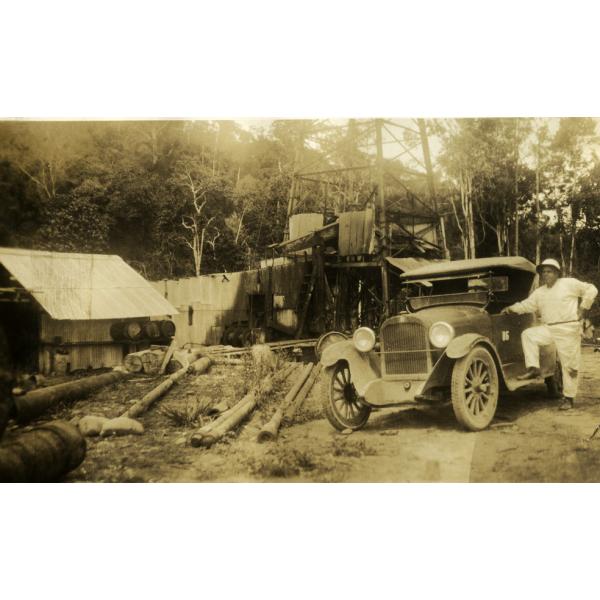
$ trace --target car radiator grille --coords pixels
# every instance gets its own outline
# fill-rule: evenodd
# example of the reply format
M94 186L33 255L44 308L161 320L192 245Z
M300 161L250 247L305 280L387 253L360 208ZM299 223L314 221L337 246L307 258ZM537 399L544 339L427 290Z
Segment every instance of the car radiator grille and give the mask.
M420 322L393 322L382 329L382 348L385 366L385 371L387 375L415 374L428 372L428 351L426 329Z

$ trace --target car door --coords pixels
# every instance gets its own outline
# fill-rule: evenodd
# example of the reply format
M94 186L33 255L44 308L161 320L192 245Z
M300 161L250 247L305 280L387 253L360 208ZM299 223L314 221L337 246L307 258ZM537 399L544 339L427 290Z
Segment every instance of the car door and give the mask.
M516 315L518 314L510 314L504 315L499 314L491 316L492 328L492 339L500 357L506 378L513 378L525 371L521 335L523 330L534 325L535 321L534 315L530 314Z

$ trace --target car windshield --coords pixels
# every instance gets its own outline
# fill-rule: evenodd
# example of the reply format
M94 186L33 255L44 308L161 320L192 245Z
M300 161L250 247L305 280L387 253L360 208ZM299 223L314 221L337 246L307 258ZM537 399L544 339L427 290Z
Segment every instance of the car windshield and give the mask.
M530 274L511 270L494 270L493 274L489 271L485 272L480 271L450 275L429 276L425 279L405 281L403 293L408 310L416 311L433 306L463 304L471 304L486 306L488 311L492 313L498 312L505 306L524 299L530 292L532 278Z
M411 310L416 311L427 307L452 304L475 304L483 306L487 304L489 300L489 296L487 292L483 291L468 291L470 292L433 295L425 295L410 297L407 300Z

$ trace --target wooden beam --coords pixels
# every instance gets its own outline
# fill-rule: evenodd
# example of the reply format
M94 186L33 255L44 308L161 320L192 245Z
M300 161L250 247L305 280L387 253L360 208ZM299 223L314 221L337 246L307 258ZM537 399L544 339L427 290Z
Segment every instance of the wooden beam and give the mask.
M366 268L381 267L381 263L374 261L365 261L363 262L354 262L326 263L325 266L331 268Z

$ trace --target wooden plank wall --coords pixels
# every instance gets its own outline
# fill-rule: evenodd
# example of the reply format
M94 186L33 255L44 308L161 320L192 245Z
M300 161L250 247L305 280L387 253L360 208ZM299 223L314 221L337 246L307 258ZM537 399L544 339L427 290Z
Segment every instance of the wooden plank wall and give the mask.
M150 283L178 309L179 314L172 316L177 328L176 339L179 344L219 344L226 325L238 321L249 320L249 305L248 294L262 294L268 287L269 270L263 269L221 274L215 274L177 280L166 280ZM271 270L271 292L278 297L277 306L274 310L274 321L293 328L297 322L296 311L300 298L300 291L303 277L307 267L304 259L294 263L274 266ZM190 307L192 313L190 322Z
M339 226L338 251L340 256L348 256L368 254L373 253L373 236L374 212L371 208L364 211L344 212L339 215Z
M178 309L179 313L173 317L177 329L176 338L178 344L220 344L221 337L226 326L232 322L248 319L248 293L260 293L258 270L209 275L177 280L166 280L150 283Z

